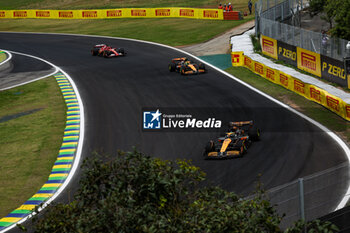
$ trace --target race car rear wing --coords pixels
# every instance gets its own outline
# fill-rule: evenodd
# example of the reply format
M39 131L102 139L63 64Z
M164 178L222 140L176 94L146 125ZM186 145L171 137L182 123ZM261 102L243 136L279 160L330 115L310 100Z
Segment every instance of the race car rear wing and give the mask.
M252 120L250 121L246 121L234 122L230 122L229 125L231 127L235 126L239 127L247 125L253 125L253 121Z

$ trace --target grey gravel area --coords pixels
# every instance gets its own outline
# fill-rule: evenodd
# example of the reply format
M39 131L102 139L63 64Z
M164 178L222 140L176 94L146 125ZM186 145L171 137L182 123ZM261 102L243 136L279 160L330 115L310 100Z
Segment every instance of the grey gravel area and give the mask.
M255 26L255 22L256 21L252 20L236 27L235 27L221 35L214 38L206 42L199 44L192 45L180 47L179 48L185 51L197 56L201 56L219 54L223 54L230 53L230 37L232 36L241 34Z

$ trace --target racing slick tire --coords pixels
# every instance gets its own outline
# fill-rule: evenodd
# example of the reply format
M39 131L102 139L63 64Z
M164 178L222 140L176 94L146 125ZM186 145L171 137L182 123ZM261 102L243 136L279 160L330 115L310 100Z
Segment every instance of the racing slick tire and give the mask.
M200 68L198 69L202 69L206 71L205 65L203 63L199 63L198 67Z
M259 141L260 139L260 129L259 129L255 127L251 127L253 128L249 128L248 133L249 139L252 141Z
M174 72L176 68L176 64L174 63L170 63L168 67L170 72Z
M206 144L205 149L203 155L205 159L208 159L209 158L208 153L213 152L211 151L215 151L215 145L213 141L212 140L210 141Z
M99 49L97 48L93 48L91 51L92 56L97 56L99 51Z
M125 53L124 48L119 48L118 50L117 48L117 53L120 54L122 55L120 56L125 56Z

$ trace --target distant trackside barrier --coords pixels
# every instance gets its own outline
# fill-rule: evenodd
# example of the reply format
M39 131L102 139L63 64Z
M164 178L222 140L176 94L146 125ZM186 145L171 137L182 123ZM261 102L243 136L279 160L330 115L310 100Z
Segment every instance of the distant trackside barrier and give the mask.
M190 8L170 7L167 8L132 8L110 9L75 10L7 10L0 10L0 18L12 19L17 18L25 18L48 19L101 19L124 18L171 18L182 18L205 19L210 19L223 20L223 9L208 9Z

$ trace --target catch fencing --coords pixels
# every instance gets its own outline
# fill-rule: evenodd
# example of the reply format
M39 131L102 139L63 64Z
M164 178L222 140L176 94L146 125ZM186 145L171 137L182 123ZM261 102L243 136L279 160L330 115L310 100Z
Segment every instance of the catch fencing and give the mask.
M349 176L349 163L347 162L330 169L317 173L278 187L268 190L266 194L271 203L276 206L275 208L280 215L286 214L281 224L282 230L290 226L296 221L300 219L304 219L308 221L316 219L328 214L334 211L336 206L342 201L342 196L349 197L347 191L349 184L350 177Z
M274 39L323 55L342 61L344 57L349 56L346 47L348 41L343 39L328 36L319 32L310 31L300 28L301 24L300 11L308 6L308 1L292 0L286 0L282 1L276 0L259 0L256 5L257 25L257 32Z

